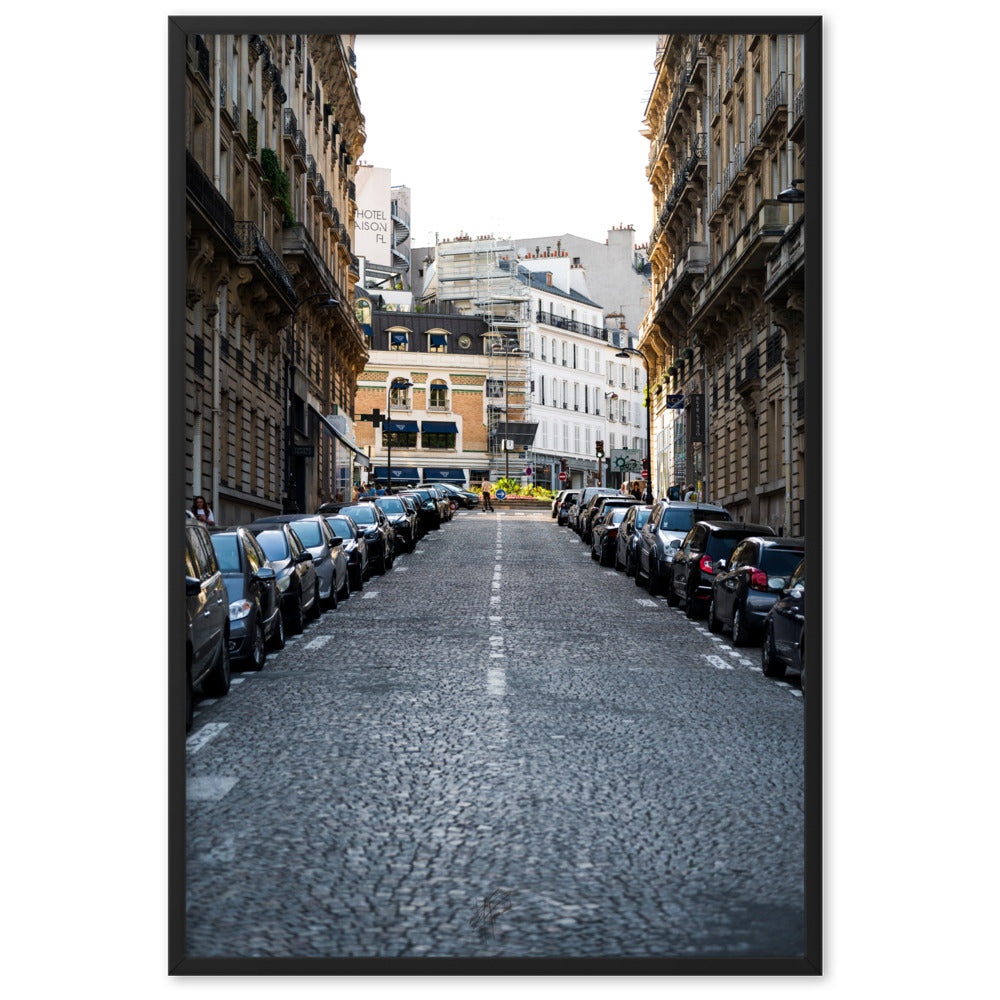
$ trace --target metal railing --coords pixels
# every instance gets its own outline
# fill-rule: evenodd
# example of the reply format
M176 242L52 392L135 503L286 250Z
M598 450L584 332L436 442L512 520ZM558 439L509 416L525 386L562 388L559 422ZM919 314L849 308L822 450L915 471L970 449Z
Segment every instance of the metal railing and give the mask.
M293 279L278 255L264 238L256 224L250 221L243 221L234 223L242 256L255 258L260 266L288 297L292 302L296 300Z
M779 108L787 105L786 88L786 82L788 75L786 71L781 71L765 98L764 119L764 127L768 124Z
M188 191L199 204L205 214L235 246L239 244L239 237L237 233L233 210L191 153L186 150L186 187Z

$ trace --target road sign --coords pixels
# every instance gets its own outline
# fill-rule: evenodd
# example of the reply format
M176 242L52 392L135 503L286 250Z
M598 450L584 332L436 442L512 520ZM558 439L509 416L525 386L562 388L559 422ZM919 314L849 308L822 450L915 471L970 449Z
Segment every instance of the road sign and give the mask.
M641 473L641 477L645 480L648 479L648 471L644 469Z
M624 449L615 449L610 452L610 456L617 470L624 472L629 472L634 471L640 468L641 460L641 456L638 449Z
M495 495L498 500L503 500L507 496L506 491L502 489L497 489Z
M532 474L532 468L529 466L527 466L524 472L525 476L531 476Z
M558 479L562 482L566 481L568 475L564 472L560 472L558 475Z

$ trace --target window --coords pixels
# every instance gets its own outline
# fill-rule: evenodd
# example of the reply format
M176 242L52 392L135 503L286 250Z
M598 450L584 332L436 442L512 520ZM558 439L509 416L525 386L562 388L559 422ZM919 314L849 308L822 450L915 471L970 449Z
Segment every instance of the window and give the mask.
M429 340L428 345L428 351L431 353L447 353L447 335L439 333L432 333L428 335Z
M448 409L448 388L446 383L442 380L434 380L430 385L428 409L444 410Z
M412 449L417 447L417 432L386 432L383 427L382 439L383 443L383 447L390 446L393 448L410 448Z
M409 409L411 408L409 389L401 387L393 387L390 391L391 406L395 407Z
M389 344L389 349L393 351L408 351L408 333L404 331L390 331Z
M423 447L427 449L433 449L456 450L456 445L457 435L453 433L446 433L426 432L423 432Z
M546 360L546 337L542 336L540 340L540 355L542 361Z

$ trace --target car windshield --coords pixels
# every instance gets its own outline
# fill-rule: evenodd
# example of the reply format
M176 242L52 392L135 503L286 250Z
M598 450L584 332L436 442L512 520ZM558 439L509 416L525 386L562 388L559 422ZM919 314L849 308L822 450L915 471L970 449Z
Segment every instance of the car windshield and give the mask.
M647 521L651 512L651 509L637 509L635 516L635 524L637 528L641 528Z
M221 569L223 574L241 572L242 568L239 545L235 534L211 535L212 544Z
M283 532L279 530L265 530L256 536L257 540L269 561L279 561L289 558L288 543Z
M765 549L762 555L760 569L770 575L788 577L792 574L802 559L802 549L780 549L771 547Z
M326 520L335 534L342 539L349 539L354 537L351 530L350 526L347 521L341 518L331 517Z
M377 518L373 510L367 506L358 505L349 507L342 508L341 513L351 517L357 524L370 524L377 523Z
M686 532L690 530L692 526L692 509L673 509L667 508L664 513L659 525L660 530L668 530L678 532Z
M292 525L293 530L304 546L309 547L315 547L320 546L325 543L317 521L295 521Z
M405 513L405 509L402 501L397 498L387 498L376 501L377 505L385 512L399 514Z
M622 508L613 508L610 521L611 524L620 524L624 519L629 509L624 507Z

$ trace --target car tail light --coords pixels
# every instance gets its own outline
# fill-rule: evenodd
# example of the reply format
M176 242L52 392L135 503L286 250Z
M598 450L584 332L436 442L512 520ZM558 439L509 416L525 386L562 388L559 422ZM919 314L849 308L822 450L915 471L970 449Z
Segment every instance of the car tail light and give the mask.
M714 569L712 559L708 554L702 556L699 564L702 571L710 574L714 573Z
M618 534L618 527L609 528L607 532L607 536L611 538L616 538Z
M753 568L750 572L750 576L749 585L751 589L763 591L768 591L768 578L766 573L759 569Z

